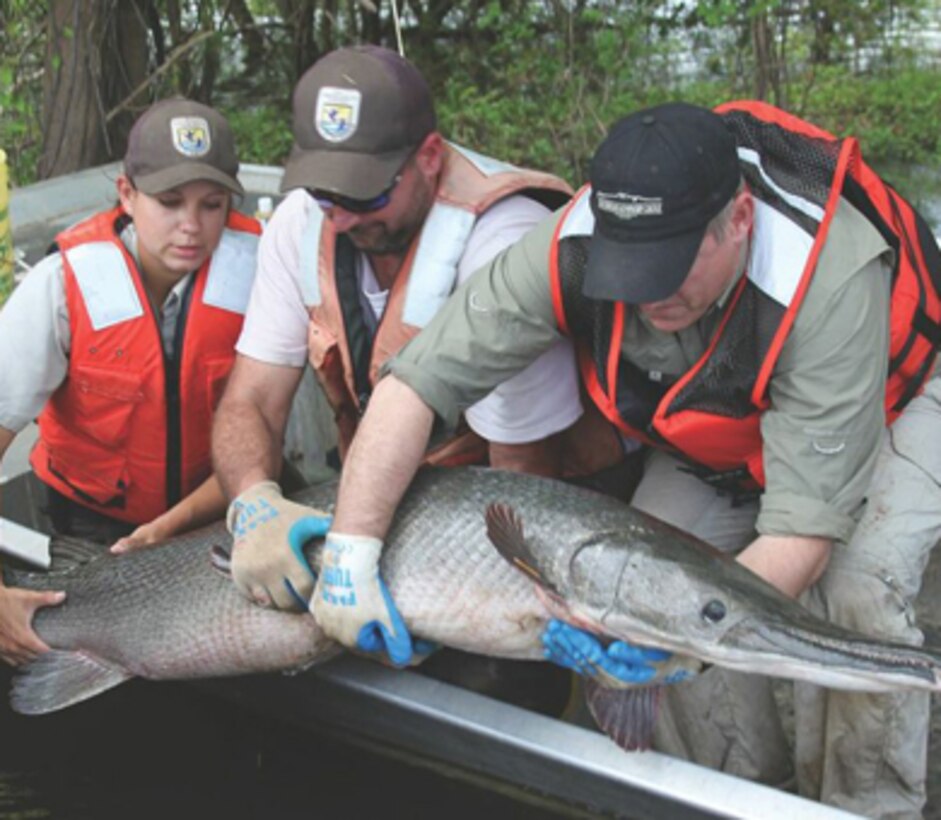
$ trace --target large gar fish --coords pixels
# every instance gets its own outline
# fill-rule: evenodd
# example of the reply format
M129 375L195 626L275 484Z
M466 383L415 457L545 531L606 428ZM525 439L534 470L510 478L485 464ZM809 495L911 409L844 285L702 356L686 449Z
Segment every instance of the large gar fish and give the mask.
M381 570L413 635L470 652L520 659L541 659L540 635L552 612L603 635L669 649L709 663L751 672L803 679L837 687L877 691L905 687L938 690L941 656L930 651L883 642L837 628L813 616L735 562L692 537L606 497L556 481L484 469L467 468L420 473L404 499L388 537ZM228 547L230 538L221 522L173 540L162 547L121 556L86 557L87 547L74 547L72 566L47 573L6 572L8 584L67 590L65 604L37 612L35 629L54 650L22 669L10 698L16 711L38 714L69 706L136 676L154 679L209 677L301 668L330 657L336 650L310 615L275 612L251 604L210 564L210 548ZM302 492L297 499L323 509L331 509L337 486L328 483ZM319 545L308 550L312 566L319 566Z

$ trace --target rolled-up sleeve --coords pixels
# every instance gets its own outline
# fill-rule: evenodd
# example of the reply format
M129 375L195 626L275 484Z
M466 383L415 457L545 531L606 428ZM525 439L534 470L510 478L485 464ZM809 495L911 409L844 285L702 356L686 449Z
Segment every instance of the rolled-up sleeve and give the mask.
M889 268L890 253L867 226L840 239L839 233L820 264L834 265L833 255L843 255L836 263L847 270L812 284L774 372L769 391L771 406L761 419L766 486L756 527L761 534L818 536L844 541L851 536L868 488L885 425L884 397L888 362Z
M462 412L509 378L525 369L560 338L553 311L548 268L551 239L560 215L556 214L536 227L514 246L501 253L462 284L427 326L383 367L383 374L391 373L414 389L444 422L448 428L453 428Z

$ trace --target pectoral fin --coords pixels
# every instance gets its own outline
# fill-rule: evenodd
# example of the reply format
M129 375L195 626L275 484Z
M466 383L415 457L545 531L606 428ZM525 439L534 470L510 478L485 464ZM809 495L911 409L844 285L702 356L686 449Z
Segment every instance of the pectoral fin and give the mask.
M558 591L550 581L541 573L535 556L541 553L525 537L522 521L513 508L508 505L500 503L489 504L486 510L486 521L488 537L503 558L528 576L543 588L557 595Z

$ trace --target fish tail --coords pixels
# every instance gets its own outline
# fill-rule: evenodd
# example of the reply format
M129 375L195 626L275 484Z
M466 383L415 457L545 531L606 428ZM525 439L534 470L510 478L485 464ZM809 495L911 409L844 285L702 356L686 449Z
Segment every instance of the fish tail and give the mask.
M10 697L11 708L18 713L30 715L44 714L62 709L88 699L120 684L134 676L124 669L84 653L53 650L40 655L37 659L18 669L13 681Z

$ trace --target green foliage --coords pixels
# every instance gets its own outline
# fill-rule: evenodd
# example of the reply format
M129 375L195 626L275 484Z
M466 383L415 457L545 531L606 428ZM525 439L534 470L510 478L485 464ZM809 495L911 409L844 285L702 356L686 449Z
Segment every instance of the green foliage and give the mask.
M7 154L11 185L23 185L35 180L37 163L41 148L41 136L42 54L36 48L42 45L41 36L46 10L45 3L28 0L9 0L0 6L0 31L4 32L0 40L0 146Z
M941 132L941 71L911 66L890 75L851 76L845 68L829 68L819 72L808 98L803 115L835 133L855 135L859 140L866 158L877 163L889 160L916 163L936 161L941 158L939 139Z
M436 56L437 71L433 74L419 61L428 76L437 78L435 91L441 130L454 141L512 162L553 171L577 186L583 181L591 153L610 125L633 108L668 96L671 80L665 39L651 33L651 22L632 10L628 14L619 3L600 3L579 14L570 14L553 5L528 3L526 14L508 15L492 2L479 20L479 46ZM648 81L655 74L663 83L655 86Z
M283 164L289 155L293 141L291 130L291 118L290 111L274 105L264 105L251 108L227 110L227 117L234 131L240 159L243 163L270 164Z
M594 0L590 3L553 0L495 0L471 4L448 0L417 0L401 6L406 52L427 76L434 90L442 133L459 143L512 162L552 170L577 185L584 179L589 156L611 123L632 110L673 98L708 105L757 93L837 133L858 135L869 160L932 164L941 159L940 69L912 44L922 13L939 5L933 0L863 0L850 4L836 0L642 0ZM290 151L290 92L298 75L325 47L370 39L394 45L389 4L376 2L378 18L363 4L270 0L202 0L198 3L163 0L134 0L147 14L151 48L147 100L181 92L218 106L230 117L244 162L281 164ZM50 0L4 0L0 10L0 144L8 153L14 185L34 181L40 152L44 72L54 71L60 55L46 52L46 20ZM175 51L208 30L214 34L171 58Z

